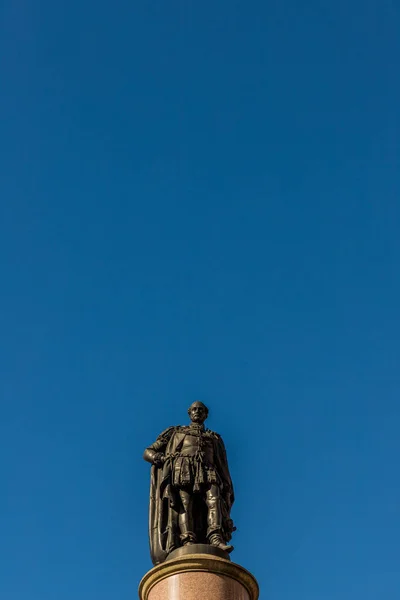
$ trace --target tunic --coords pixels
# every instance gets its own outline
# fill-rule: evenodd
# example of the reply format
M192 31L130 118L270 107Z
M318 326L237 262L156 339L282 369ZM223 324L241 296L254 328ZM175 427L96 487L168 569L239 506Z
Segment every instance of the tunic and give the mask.
M220 483L220 479L214 465L215 460L214 453L214 446L212 433L188 426L180 433L182 440L180 446L180 451L170 455L172 460L172 485L179 488L191 488L195 492L200 492L207 486Z

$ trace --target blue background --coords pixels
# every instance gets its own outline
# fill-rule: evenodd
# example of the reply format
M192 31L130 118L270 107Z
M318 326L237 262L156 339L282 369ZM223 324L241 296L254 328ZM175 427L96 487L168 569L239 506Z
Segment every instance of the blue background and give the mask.
M0 597L9 600L129 600L136 597L138 581L150 567L147 541L148 464L141 460L142 451L167 425L187 423L187 405L199 398L210 406L209 427L223 434L238 498L232 513L238 527L233 558L257 575L263 600L399 599L400 484L399 321L400 289L399 193L400 5L389 0L320 1L270 0L182 2L4 0L0 11L1 100L0 325L1 329L0 518Z

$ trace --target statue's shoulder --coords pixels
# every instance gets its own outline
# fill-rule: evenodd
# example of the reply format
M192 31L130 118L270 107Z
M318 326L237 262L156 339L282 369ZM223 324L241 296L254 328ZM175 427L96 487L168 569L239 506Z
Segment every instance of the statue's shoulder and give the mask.
M216 440L220 440L222 439L220 435L216 432L209 429L206 430L206 435Z
M177 431L181 430L183 428L182 427L178 425L179 426L173 426L169 427L159 434L158 439L168 439Z

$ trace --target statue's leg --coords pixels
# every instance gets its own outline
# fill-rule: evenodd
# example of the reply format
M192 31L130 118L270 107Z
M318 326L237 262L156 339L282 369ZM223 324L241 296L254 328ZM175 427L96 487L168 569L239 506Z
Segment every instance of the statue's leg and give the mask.
M220 494L220 490L218 486L214 484L212 484L209 489L206 493L206 502L208 510L208 514L207 523L208 524L207 535L208 536L215 532L220 532L222 527L222 516Z
M186 490L180 488L179 492L181 503L179 514L179 525L181 534L180 537L183 545L191 544L196 542L196 537L194 532L193 517L193 499L191 494Z
M221 499L220 488L216 484L212 484L206 494L206 502L208 510L208 518L207 522L208 526L207 532L207 536L211 545L218 547L226 552L230 552L233 550L233 546L226 544L222 536L222 516Z

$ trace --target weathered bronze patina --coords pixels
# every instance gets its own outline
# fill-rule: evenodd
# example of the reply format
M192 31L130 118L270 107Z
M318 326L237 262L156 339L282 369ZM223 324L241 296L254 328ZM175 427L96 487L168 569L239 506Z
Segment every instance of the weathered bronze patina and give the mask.
M145 450L144 459L152 464L151 477L149 519L149 531L151 558L155 565L164 561L170 553L180 547L201 544L207 544L226 553L232 552L233 546L228 544L235 529L230 514L234 498L233 488L228 466L224 443L218 434L205 428L204 423L208 415L208 408L201 402L194 402L187 411L192 422L187 426L173 426L162 432L154 443Z

